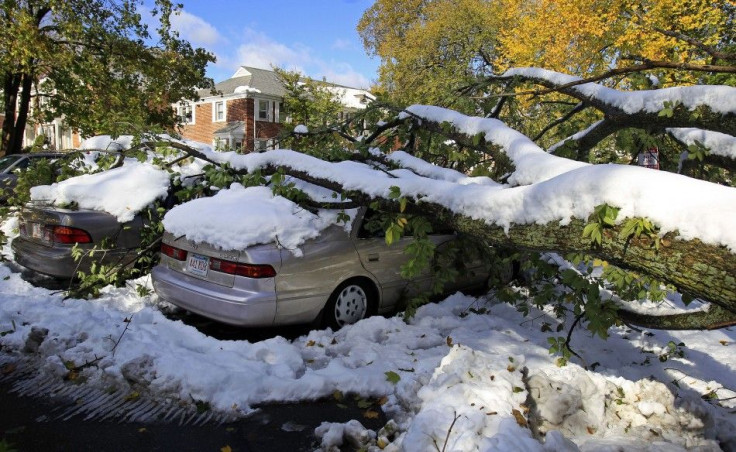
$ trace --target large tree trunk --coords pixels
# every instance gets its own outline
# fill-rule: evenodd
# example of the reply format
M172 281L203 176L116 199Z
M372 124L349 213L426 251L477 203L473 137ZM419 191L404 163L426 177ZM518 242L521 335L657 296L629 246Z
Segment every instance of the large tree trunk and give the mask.
M19 91L21 78L18 74L13 74L6 72L4 73L3 90L4 112L5 117L2 129L2 138L0 142L0 156L10 153L9 151L14 134L17 100L17 96Z
M574 219L567 225L551 224L539 225L513 225L506 234L502 228L455 214L450 216L451 222L457 231L485 239L492 243L536 251L581 252L600 258L618 266L643 273L675 286L683 293L711 302L721 307L719 320L709 319L707 324L699 327L711 327L718 322L733 322L736 318L736 256L724 247L705 244L696 239L686 241L675 238L675 233L668 233L661 240L659 249L655 249L653 239L643 237L626 240L619 236L621 225L605 230L601 246L593 246L589 239L583 237L584 221Z
M19 73L10 73L6 72L4 79L5 118L2 130L2 146L0 149L0 155L19 153L23 150L22 146L24 134L30 108L30 104L34 79L31 74Z

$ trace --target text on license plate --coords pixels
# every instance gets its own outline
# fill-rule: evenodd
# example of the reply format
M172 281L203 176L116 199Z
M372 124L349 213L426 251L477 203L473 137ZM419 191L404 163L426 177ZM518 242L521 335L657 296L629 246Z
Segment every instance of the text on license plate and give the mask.
M209 266L209 257L191 253L189 253L187 264L187 270L192 274L200 276L206 276L208 272Z
M32 223L30 224L31 228L31 236L38 239L43 238L43 229L42 224L38 223Z

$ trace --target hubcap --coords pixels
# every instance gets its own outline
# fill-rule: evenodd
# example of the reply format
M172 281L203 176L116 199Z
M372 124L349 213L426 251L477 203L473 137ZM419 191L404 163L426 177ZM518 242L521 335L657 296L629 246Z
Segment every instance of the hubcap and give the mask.
M349 285L340 292L335 303L335 318L339 326L342 326L354 323L364 318L367 310L367 298L365 292L360 286L354 285Z

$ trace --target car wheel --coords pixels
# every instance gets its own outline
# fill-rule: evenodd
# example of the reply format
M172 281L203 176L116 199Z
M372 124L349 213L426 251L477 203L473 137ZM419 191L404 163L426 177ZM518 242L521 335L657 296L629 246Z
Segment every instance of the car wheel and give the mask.
M371 293L366 287L364 283L353 281L348 281L337 288L330 298L326 306L324 317L326 325L336 329L355 323L368 315L370 301L369 297Z

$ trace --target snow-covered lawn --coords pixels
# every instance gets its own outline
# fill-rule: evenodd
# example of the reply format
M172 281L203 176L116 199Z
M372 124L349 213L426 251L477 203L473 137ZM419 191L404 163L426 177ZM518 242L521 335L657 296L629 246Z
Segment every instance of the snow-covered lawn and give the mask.
M621 450L679 450L703 445L705 450L718 450L716 439L736 444L733 412L736 400L704 401L701 396L712 392L719 399L734 398L736 385L736 333L728 329L709 332L638 332L622 328L614 330L608 341L591 338L581 330L574 335L572 344L593 370L586 370L574 363L560 368L548 350L547 337L567 334L540 331L545 322L555 328L556 321L540 311L523 318L513 307L459 294L422 308L408 324L399 318L372 317L339 331L317 330L291 341L278 336L258 342L217 340L180 321L167 318L160 308L167 307L154 295L138 296L134 286L150 284L146 276L121 289L109 288L99 300L63 300L62 295L31 286L2 263L0 273L0 342L4 353L22 353L32 329L47 328L49 333L36 352L44 374L66 375L65 360L80 365L100 358L97 364L82 371L88 385L127 387L126 377L141 381L157 396L206 401L215 409L247 415L255 404L272 401L297 401L333 395L334 390L385 399L384 410L399 433L362 432L376 448L423 451L441 449L459 451L484 450ZM361 432L361 427L355 423L323 426L318 430L326 446L342 441L342 432ZM114 343L127 328L118 345Z

